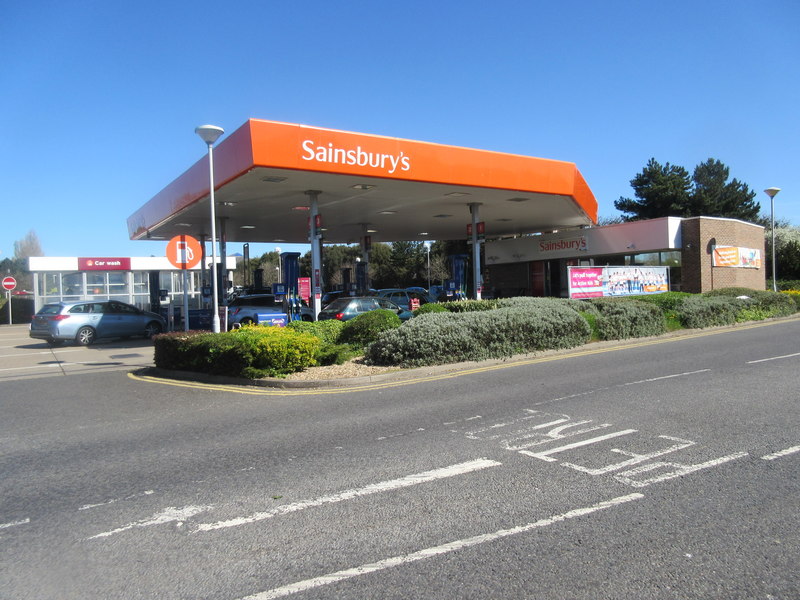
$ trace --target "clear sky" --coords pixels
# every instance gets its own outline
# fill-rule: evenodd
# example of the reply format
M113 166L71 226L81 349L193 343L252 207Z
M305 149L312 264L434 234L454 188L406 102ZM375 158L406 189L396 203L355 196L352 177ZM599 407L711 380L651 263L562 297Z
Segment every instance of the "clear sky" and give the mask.
M0 3L0 168L2 197L0 259L13 255L13 243L34 229L47 256L120 256L163 255L165 242L129 241L125 219L206 153L206 146L194 133L195 126L212 122L230 133L252 117L576 162L597 198L602 218L618 216L612 202L633 193L629 183L651 157L689 169L712 156L730 167L732 175L755 189L764 213L769 215L769 199L761 190L775 185L783 190L775 199L775 215L800 226L800 8L798 0L548 1L408 0L404 2L245 0L235 2L139 0L135 2L11 0ZM259 244L254 254L273 249Z

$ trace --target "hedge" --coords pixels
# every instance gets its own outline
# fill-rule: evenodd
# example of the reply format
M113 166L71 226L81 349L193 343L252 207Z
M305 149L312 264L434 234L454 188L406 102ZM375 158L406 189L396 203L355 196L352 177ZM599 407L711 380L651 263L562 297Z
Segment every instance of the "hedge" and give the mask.
M396 329L382 333L377 340L366 348L365 357L368 363L379 365L398 365L404 367L412 367L505 357L539 350L574 347L586 343L590 334L589 325L577 312L567 305L556 300L530 298L521 304L493 310L481 310L458 313L437 313L416 317Z
M603 298L589 301L598 311L595 321L596 330L599 338L605 340L626 339L662 335L666 330L665 317L663 312L657 305L630 298L620 299Z
M263 326L247 326L224 333L192 332L176 332L155 336L154 341L156 366L163 369L184 370L255 379L270 376L277 377L300 371L316 364L315 357L322 343L320 339L310 334L279 327Z
M400 327L402 322L396 313L389 310L381 309L364 313L344 323L340 337L340 341L360 348L366 347L377 339L380 333Z

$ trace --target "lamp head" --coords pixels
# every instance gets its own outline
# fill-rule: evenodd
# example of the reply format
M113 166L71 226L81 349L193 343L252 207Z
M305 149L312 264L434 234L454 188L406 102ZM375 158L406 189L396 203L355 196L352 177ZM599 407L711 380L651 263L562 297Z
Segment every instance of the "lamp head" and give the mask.
M195 133L199 135L208 145L213 145L216 141L224 132L223 128L216 126L206 124L208 125L202 125L195 128Z
M776 187L771 187L764 190L764 191L770 198L774 198L774 196L778 194L777 193L781 191L781 189Z

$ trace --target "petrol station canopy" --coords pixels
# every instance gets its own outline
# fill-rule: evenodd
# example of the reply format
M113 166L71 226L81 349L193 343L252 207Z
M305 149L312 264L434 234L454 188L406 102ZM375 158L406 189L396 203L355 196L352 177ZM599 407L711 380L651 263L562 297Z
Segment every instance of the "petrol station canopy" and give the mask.
M466 239L471 205L478 205L487 238L504 237L583 226L597 222L597 201L574 163L270 121L251 119L213 147L216 217L223 222L226 242L308 243L309 192L315 190L325 243L360 243L368 235L371 242L442 240ZM204 156L127 219L130 239L169 239L180 234L210 237L208 156Z

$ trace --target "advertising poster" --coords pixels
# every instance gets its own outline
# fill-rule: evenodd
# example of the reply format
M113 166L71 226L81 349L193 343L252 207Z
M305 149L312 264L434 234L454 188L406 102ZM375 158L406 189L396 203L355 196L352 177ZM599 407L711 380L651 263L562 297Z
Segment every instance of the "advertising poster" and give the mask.
M761 268L761 251L758 249L753 249L729 246L715 246L712 255L713 266L718 267L747 268Z
M661 293L669 291L668 267L654 267L633 266L629 267L569 267L569 297L574 299L604 297L614 297Z

